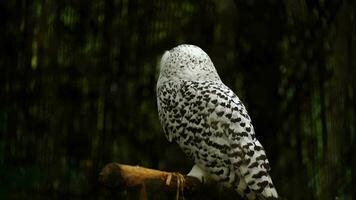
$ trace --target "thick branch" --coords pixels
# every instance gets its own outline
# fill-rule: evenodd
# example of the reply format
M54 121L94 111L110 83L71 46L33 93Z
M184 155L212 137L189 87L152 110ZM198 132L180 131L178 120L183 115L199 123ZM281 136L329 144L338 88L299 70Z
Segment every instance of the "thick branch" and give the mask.
M240 199L236 192L230 189L219 190L214 184L202 184L196 177L186 176L173 172L168 172L136 166L125 165L116 163L108 163L102 170L99 176L99 181L113 192L128 191L124 193L128 195L135 195L138 197L130 198L131 197L125 199L138 199L142 200L151 199L171 199L174 195L178 199L183 196L187 199L224 199L228 200L233 199Z
M145 168L143 167L126 165L115 163L108 163L102 170L99 176L99 181L107 187L112 188L116 188L123 187L148 186L151 188L158 188L166 190L175 191L192 191L196 190L201 187L201 183L196 177L185 176L178 173L172 172L168 172Z

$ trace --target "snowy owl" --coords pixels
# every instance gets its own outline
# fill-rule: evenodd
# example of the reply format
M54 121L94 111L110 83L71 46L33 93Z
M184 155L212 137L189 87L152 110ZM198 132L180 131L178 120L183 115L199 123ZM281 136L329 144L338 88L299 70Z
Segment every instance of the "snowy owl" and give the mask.
M159 117L168 141L175 141L189 158L196 162L188 176L194 176L201 180L212 180L234 189L242 196L249 199L278 199L276 190L268 173L270 168L264 149L255 136L253 125L245 107L233 91L222 82L209 56L200 47L184 44L165 52L161 59L159 76L157 84L157 100Z

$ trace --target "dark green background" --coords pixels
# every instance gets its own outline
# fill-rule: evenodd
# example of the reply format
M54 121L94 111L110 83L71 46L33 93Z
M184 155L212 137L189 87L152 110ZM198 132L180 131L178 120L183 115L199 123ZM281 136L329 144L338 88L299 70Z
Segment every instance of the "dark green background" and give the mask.
M0 199L104 199L97 180L98 173L105 164L111 161L185 173L189 171L193 163L187 160L177 146L166 141L157 116L155 89L160 57L164 51L182 43L190 43L202 47L211 57L223 81L237 93L247 107L254 124L257 136L266 149L272 168L271 174L280 195L287 199L356 199L356 135L355 131L356 111L356 2L343 0L286 0L207 0L203 1L97 0L9 0L0 2L0 195Z

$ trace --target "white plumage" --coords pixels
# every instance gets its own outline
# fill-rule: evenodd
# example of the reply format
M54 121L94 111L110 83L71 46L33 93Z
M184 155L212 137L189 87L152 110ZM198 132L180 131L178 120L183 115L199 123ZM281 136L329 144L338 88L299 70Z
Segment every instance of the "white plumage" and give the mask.
M157 101L160 120L168 140L177 142L183 151L194 161L195 165L189 175L195 176L201 179L211 179L234 189L241 195L250 199L279 198L268 173L270 169L263 147L255 137L254 130L249 116L244 106L239 99L228 87L224 85L208 55L199 47L192 45L180 45L164 53L161 60L159 78L157 84Z

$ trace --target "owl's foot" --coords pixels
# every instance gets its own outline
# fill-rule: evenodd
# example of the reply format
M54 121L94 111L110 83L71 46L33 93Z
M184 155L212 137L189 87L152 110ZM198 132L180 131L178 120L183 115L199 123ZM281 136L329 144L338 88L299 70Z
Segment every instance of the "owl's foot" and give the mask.
M190 172L186 175L189 176L190 176L198 178L200 181L200 182L204 184L208 179L208 177L205 171L198 166L199 165L194 165Z
M183 197L184 200L184 191L185 179L183 175L179 173L175 173L177 180L177 185L176 200L179 200L179 195L181 194Z

